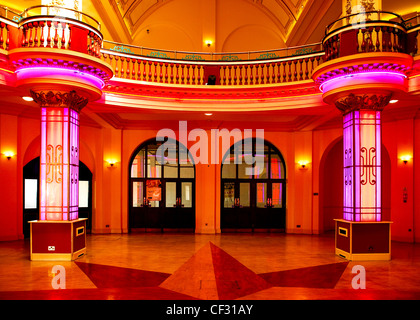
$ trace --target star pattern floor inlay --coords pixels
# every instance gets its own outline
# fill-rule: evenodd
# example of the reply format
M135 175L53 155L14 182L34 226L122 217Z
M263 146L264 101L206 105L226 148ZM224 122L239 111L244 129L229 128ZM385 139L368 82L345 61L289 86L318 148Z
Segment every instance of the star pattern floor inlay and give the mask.
M416 276L420 267L420 247L416 244L393 243L393 259L389 261L374 261L354 262L341 259L333 254L333 237L297 235L220 235L216 236L194 235L88 235L88 254L78 260L69 262L31 262L28 257L28 243L24 241L0 242L0 300L309 300L407 299L412 300L420 299L420 280ZM55 290L50 286L53 276L51 269L56 263L65 267L67 285L65 290ZM355 290L351 285L353 276L352 267L361 263L366 269L367 290Z

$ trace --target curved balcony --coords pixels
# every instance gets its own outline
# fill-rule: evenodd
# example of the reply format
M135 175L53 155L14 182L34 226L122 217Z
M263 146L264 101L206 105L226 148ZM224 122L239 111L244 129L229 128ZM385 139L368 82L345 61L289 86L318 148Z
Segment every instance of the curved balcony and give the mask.
M297 47L265 51L218 53L183 52L153 49L104 41L104 47L101 51L104 60L113 66L114 77L156 83L182 85L202 85L211 84L225 86L245 86L268 85L307 80L311 79L312 70L322 62L323 54L320 43Z
M105 84L112 76L112 71L109 65L100 59L101 55L100 51L102 44L103 37L100 31L100 24L92 17L78 11L55 6L35 6L24 10L21 14L12 13L14 17L10 20L9 11L5 11L5 16L0 19L0 55L7 68L16 75L15 86L28 93L29 90L73 90L77 88L83 95L93 101L100 98Z
M210 92L208 85L215 85L212 91L219 93L218 99L228 89L244 95L244 90L259 91L275 96L303 92L319 92L317 88L319 82L314 74L323 67L328 68L317 78L323 81L335 75L334 70L330 72L328 64L336 59L361 53L368 54L380 59L379 55L384 53L401 54L412 56L418 55L418 46L420 25L418 16L405 20L392 12L369 12L347 16L339 19L328 26L323 42L298 47L261 51L219 53L199 52L189 52L161 50L106 41L101 34L99 22L90 16L81 12L56 6L36 6L19 13L2 12L0 19L0 63L12 72L29 65L62 66L75 69L82 73L88 73L101 79L107 90L114 92L135 90L152 85L166 90L165 94L176 88L174 95L180 97L194 90L199 95Z
M323 43L325 50L325 63L315 69L313 73L313 77L323 95L324 102L333 103L349 93L359 93L366 94L370 91L374 94L382 94L386 96L392 96L394 100L402 97L409 91L410 85L408 79L410 75L414 75L420 61L418 54L418 32L420 28L418 15L409 20L405 20L395 13L382 11L370 11L342 17L327 26ZM411 89L415 88L411 84Z
M350 55L361 53L386 52L403 53L413 56L418 55L418 33L420 29L419 15L406 20L397 14L391 12L381 11L366 11L368 12L354 14L343 17L335 21L328 25L325 32L326 34L322 42L325 50L325 61L328 61Z
M56 6L35 6L24 10L21 14L13 13L8 15L6 11L0 19L0 48L9 53L16 49L25 49L41 52L47 50L54 53L77 52L99 59L112 67L113 76L114 80L127 79L154 84L165 84L185 86L201 86L211 84L223 86L266 86L310 80L313 69L323 62L324 53L320 43L284 49L263 51L219 53L187 52L161 50L117 43L103 40L99 22L90 16L81 12ZM12 61L14 68L33 63L37 58L33 55L25 60ZM60 64L61 58L52 54L50 59L42 62L48 64ZM95 69L91 66L82 64L79 68L95 73ZM100 70L96 68L100 76L106 81L107 75Z

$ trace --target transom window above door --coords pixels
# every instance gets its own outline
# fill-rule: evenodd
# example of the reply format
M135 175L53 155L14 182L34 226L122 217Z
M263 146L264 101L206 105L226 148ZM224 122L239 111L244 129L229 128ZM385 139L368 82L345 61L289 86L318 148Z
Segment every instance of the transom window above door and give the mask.
M240 141L231 146L230 151L225 154L222 164L222 179L285 179L285 168L284 161L279 151L271 144L264 140L253 138Z
M170 140L164 141L154 141L141 148L133 159L131 167L131 178L194 178L194 164L191 156L186 147L181 144L178 141Z

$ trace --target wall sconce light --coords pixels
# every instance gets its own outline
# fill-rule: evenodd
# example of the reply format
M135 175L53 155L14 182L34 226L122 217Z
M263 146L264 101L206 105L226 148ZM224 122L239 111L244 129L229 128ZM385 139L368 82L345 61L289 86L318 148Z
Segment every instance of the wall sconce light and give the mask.
M113 159L109 159L105 161L108 163L108 167L112 168L113 166L114 168L117 162L117 160Z
M308 160L302 160L298 161L298 163L301 167L301 169L304 169L309 162Z
M207 47L210 47L212 44L213 43L212 40L205 40L205 45L206 43Z
M406 163L412 159L412 156L410 155L404 155L399 158L404 162L405 165Z
M7 151L3 153L5 157L9 160L15 155L14 152L10 151Z

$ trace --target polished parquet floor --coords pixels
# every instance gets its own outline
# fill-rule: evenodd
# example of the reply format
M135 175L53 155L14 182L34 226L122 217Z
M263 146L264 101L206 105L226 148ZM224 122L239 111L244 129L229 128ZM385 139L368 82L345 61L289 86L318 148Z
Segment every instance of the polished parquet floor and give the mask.
M192 234L120 234L98 235L87 235L87 254L73 262L41 262L29 260L29 240L0 242L0 300L187 300L191 299L216 300L420 300L420 244L392 242L392 261L368 261L350 262L334 255L334 235L252 234L196 235ZM363 267L366 273L366 289L356 289L352 288L352 281L356 274L351 271L355 265ZM55 275L52 271L54 265L61 265L65 271L65 290L56 290L51 286Z

